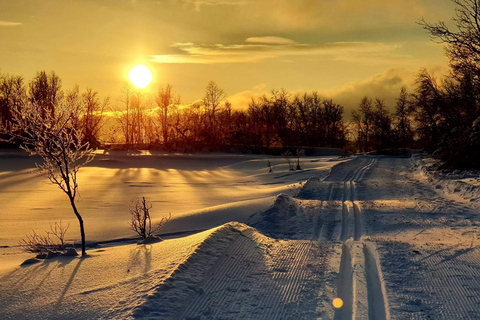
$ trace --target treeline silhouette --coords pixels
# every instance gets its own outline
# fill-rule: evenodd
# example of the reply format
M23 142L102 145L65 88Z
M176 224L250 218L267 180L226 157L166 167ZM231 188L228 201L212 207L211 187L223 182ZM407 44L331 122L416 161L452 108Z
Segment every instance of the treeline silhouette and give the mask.
M55 106L62 102L82 111L75 124L82 129L86 142L95 147L101 143L121 144L127 147L146 147L180 151L211 150L223 150L227 148L238 148L255 152L267 152L269 148L324 147L342 148L352 152L369 152L400 153L412 148L423 149L442 161L445 167L470 168L480 168L480 27L480 7L476 0L453 0L457 7L453 21L457 31L452 31L442 22L431 24L424 21L419 22L431 35L434 40L445 44L451 72L448 76L438 80L425 69L419 71L411 93L401 87L395 106L388 106L379 98L364 97L352 114L351 121L345 122L344 107L328 99L323 99L316 93L291 94L285 89L273 90L270 95L251 100L247 109L240 110L227 101L225 93L213 80L207 85L203 99L188 106L180 105L180 98L171 85L159 88L154 98L148 97L141 91L126 82L116 106L112 107L109 99L100 100L96 91L89 89L81 93L77 87L67 91L62 91L60 78L54 73L39 72L27 85L22 76L0 74L0 125L7 127L12 119L11 111L29 104L39 108L44 112L55 112Z
M442 160L449 166L474 167L478 165L480 127L478 101L472 78L462 81L449 77L439 82L425 70L420 70L413 92L409 94L405 88L401 88L394 108L388 107L382 99L364 97L353 112L351 121L345 122L344 107L329 99L322 99L316 92L293 95L284 89L272 91L270 95L251 100L246 110L237 110L227 101L225 92L212 80L207 86L202 100L187 106L180 106L180 98L171 85L159 88L154 99L145 96L143 92L125 83L116 107L112 107L109 99L100 100L97 92L91 89L81 93L76 85L72 90L63 91L60 78L54 73L38 72L31 81L25 84L23 77L0 73L0 113L2 126L7 126L11 120L11 110L31 103L45 112L55 112L55 106L62 102L80 108L82 116L74 123L83 131L86 142L97 148L101 142L129 147L156 148L179 151L212 150L225 150L229 148L237 148L251 152L268 152L269 148L323 147L342 148L351 152L372 152L400 153L412 148L421 148Z

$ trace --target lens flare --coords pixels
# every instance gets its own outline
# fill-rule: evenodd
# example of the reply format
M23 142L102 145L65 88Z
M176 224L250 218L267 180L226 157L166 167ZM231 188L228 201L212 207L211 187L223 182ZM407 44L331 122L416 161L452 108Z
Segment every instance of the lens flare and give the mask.
M333 301L333 306L338 309L340 309L343 305L343 300L340 298L335 298Z

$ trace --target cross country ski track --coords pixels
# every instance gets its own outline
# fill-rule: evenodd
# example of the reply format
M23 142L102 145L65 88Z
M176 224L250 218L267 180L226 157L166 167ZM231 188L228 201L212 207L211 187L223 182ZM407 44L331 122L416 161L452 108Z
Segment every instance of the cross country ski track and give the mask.
M313 177L306 181L296 196L279 195L268 210L254 214L246 224L234 223L228 225L227 235L217 239L217 249L209 253L208 244L201 245L189 268L180 268L133 314L136 319L324 319L346 320L363 319L376 320L399 319L477 319L480 312L480 253L475 232L480 228L478 213L466 205L444 198L415 171L411 159L397 157L357 156L335 165L324 179ZM182 286L189 289L189 294L182 297L182 309L158 311L158 306L167 306L166 299ZM343 299L343 307L336 309L331 305L335 297Z

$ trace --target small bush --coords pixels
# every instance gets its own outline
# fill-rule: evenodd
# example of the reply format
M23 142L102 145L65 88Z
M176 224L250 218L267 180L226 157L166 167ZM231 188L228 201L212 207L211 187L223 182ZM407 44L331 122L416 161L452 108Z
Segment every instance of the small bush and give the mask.
M171 213L166 217L162 218L160 222L156 226L152 226L151 218L150 214L151 204L147 203L145 197L142 197L142 199L137 199L134 204L134 208L130 208L131 217L130 228L134 231L143 239L152 239L159 238L153 234L158 232L170 221L171 217Z
M272 173L273 172L275 167L274 167L268 159L267 162L267 166L269 169L269 173Z
M34 230L32 235L26 235L26 237L20 240L19 245L25 249L26 251L34 253L39 255L52 256L52 254L65 254L68 250L73 249L73 245L68 245L65 240L65 235L70 225L68 224L65 228L61 222L55 222L55 225L50 224L50 231L45 231L45 235L38 234ZM54 241L51 237L56 238Z
M305 153L304 149L298 148L296 151L297 161L296 170L302 170L301 166L302 164L299 159L305 155Z
M282 154L283 157L288 166L290 171L293 171L294 169L294 164L293 157L292 153L288 150L283 153Z

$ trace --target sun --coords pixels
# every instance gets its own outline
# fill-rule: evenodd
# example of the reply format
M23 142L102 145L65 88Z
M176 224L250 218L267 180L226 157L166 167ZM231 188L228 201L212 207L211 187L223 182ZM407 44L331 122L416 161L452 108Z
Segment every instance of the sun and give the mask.
M146 66L142 65L137 65L130 70L129 74L129 78L131 82L132 82L134 86L140 89L147 87L152 80L152 74L151 72Z

